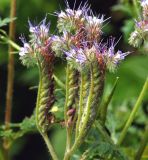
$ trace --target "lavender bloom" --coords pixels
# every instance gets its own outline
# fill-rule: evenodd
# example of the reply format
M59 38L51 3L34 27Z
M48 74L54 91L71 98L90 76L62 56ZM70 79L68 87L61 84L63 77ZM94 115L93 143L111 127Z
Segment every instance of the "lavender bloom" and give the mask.
M57 26L59 30L59 32L68 31L66 32L71 32L79 30L83 25L84 27L85 16L89 10L89 7L86 2L84 5L84 6L79 5L78 9L70 9L68 3L67 5L67 9L64 11L59 12L61 13L56 13L56 14L58 17L58 22Z
M52 43L51 47L54 52L55 52L56 56L60 57L61 56L63 55L63 50L68 50L68 46L69 42L70 41L69 36L67 32L64 32L62 37L56 36L57 35L52 36Z
M147 41L148 39L148 0L142 0L141 3L142 9L142 13L143 15L142 20L138 21L136 21L135 26L135 31L131 33L129 40L129 43L135 47L139 47L142 43L143 41Z
M59 30L59 32L61 32L65 31L65 30L69 32L74 31L78 28L79 28L79 26L83 25L84 19L83 20L82 10L76 10L66 9L64 13L63 11L59 14L58 15L58 22L57 26Z
M25 46L21 47L19 54L23 64L28 66L33 65L37 63L37 55L41 55L47 60L52 54L53 56L51 49L51 42L52 40L49 34L50 23L47 23L46 25L46 17L44 20L40 22L40 24L33 26L29 20L30 41L28 42L27 43L24 37L21 37L21 39L24 45Z
M138 22L136 21L135 31L131 33L129 40L129 43L135 47L139 47L142 43L144 40L148 40L148 21L144 20Z
M97 27L101 27L104 21L104 16L101 16L101 18L93 16L86 16L86 18L88 25Z
M31 36L30 42L33 48L34 52L34 53L38 53L38 52L44 55L48 55L51 51L50 48L52 39L51 38L49 35L50 23L47 23L46 25L46 16L38 25L34 26L32 25L30 21L29 22L29 30L31 34L30 38Z
M100 18L93 15L93 16L86 15L85 29L87 33L87 37L90 41L91 40L99 41L101 37L102 31L103 22L105 21L104 18L103 14Z
M146 21L142 20L144 21L136 22L136 26L140 33L141 32L144 36L146 32L147 35L148 31L148 21Z
M81 49L75 48L71 49L70 51L66 52L65 53L66 57L67 55L66 59L72 61L73 59L76 63L83 64L86 60L86 56L84 54L83 50L80 48Z
M80 48L81 49L75 48L73 48L69 51L65 52L66 58L67 60L74 63L75 64L77 65L75 66L79 66L79 67L83 65L87 60L87 58L85 54L85 51L84 50Z
M50 23L47 23L46 25L46 16L45 19L42 21L41 21L39 25L33 26L30 21L28 21L29 25L29 30L32 36L36 41L38 39L39 42L43 42L42 41L47 39L49 36Z
M144 20L148 21L148 0L145 0L141 2L141 4L143 11L143 16Z
M24 47L21 47L19 53L20 56L24 56L26 54L31 52L31 48L29 44L28 43L24 43Z
M29 43L26 42L25 37L21 36L20 38L23 44L23 47L20 48L19 54L20 56L24 56L28 53L32 53L32 49Z
M118 50L116 53L115 48L115 47L117 43L115 43L115 38L111 38L108 43L108 47L106 50L106 45L104 51L102 53L104 57L104 59L106 66L110 71L114 72L117 66L120 62L121 61L131 52L127 52L123 53L123 52Z
M58 14L58 17L64 19L69 19L73 18L76 19L80 18L80 15L81 17L83 13L82 10L79 9L79 10L66 9L65 12L61 11L62 12Z
M94 43L90 49L90 47L89 42L83 42L82 45L83 45L82 48L73 47L70 51L66 51L65 53L67 60L76 64L80 66L78 67L87 66L87 64L95 62L100 56L102 57L102 61L100 62L98 60L98 63L103 63L106 65L107 69L108 69L113 72L114 72L117 67L117 65L130 53L128 52L125 53L119 50L116 53L115 48L115 47L117 43L115 43L115 38L111 38L108 43L101 43L103 42L98 43Z
M144 7L146 7L147 6L148 8L148 0L142 0L141 2L141 6Z

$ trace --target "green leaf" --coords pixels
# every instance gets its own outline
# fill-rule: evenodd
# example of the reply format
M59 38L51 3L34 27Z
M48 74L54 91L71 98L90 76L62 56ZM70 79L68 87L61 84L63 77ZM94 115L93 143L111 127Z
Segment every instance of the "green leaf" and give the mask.
M29 118L25 118L20 125L20 129L25 133L29 132L36 131L35 117L34 115Z
M128 4L123 4L125 5L121 4L118 4L112 7L112 11L120 11L124 13L129 16L132 16L133 14L132 6Z
M111 101L117 86L118 81L119 77L116 77L116 81L115 81L113 86L111 90L109 95L106 97L104 99L99 109L99 116L98 117L103 125L105 124L107 113L108 107Z
M92 147L85 152L82 157L83 157L82 159L92 160L96 159L97 160L97 159L104 160L111 160L109 159L116 160L128 160L128 158L123 154L121 150L116 147L115 145L110 144L106 142L101 142L97 144ZM87 158L84 158L85 157Z
M15 20L16 18L17 17L13 18L10 18L6 17L8 18L2 19L0 17L0 27L5 26L9 23Z
M5 131L5 127L3 125L0 129L0 137L5 138L3 137L10 139L8 140L12 140L12 141L18 138L23 136L23 135L27 133L36 131L37 130L36 127L35 121L35 117L34 115L29 118L25 118L21 123L15 124L11 123L10 125L10 129L6 130Z
M124 23L123 27L121 29L122 33L123 31L124 37L124 41L128 43L128 42L130 35L134 29L134 25L135 23L133 19L131 20L132 19L128 20L125 20Z

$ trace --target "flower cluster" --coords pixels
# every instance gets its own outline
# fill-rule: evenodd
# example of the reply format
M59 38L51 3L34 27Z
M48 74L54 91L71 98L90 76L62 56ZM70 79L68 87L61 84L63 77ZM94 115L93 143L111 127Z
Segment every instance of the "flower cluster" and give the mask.
M148 39L148 0L143 0L142 2L141 0L142 14L142 19L140 21L136 21L135 27L135 31L131 33L131 35L129 39L129 43L135 47L139 47L142 43L143 41L147 41Z
M37 63L37 55L40 54L44 56L47 59L52 53L51 48L50 50L51 42L52 38L49 35L49 33L50 23L46 24L46 18L42 21L41 21L39 25L32 25L30 21L29 22L30 42L26 42L25 38L23 36L21 37L20 38L23 43L23 47L20 48L20 53L19 51L20 59L21 59L23 64L27 66L31 66Z
M119 50L116 53L115 48L115 39L111 37L110 42L111 43L102 44L104 43L98 43L100 44L94 43L89 49L89 43L86 43L82 48L74 47L70 49L71 50L65 52L67 60L75 64L74 65L74 66L80 69L84 67L82 66L88 66L90 62L91 63L97 59L98 61L99 62L100 62L100 58L102 58L102 62L100 63L104 63L109 71L110 71L114 72L116 68L120 61L124 59L130 52L127 52L125 53Z
M68 152L74 153L75 145L78 147L83 141L96 118L98 113L98 108L101 103L101 98L103 94L106 70L115 71L118 65L130 52L125 53L119 50L117 52L115 49L117 42L115 42L115 38L111 37L107 42L102 39L102 31L103 23L105 22L104 15L95 16L86 2L83 7L81 4L77 9L70 9L68 4L66 10L56 14L58 18L57 26L59 35L49 35L50 22L46 24L46 18L38 25L33 25L29 22L30 41L26 42L25 37L20 37L24 45L20 50L19 54L23 64L28 66L36 64L38 65L40 73L40 81L36 109L36 124L38 129L42 135L47 132L51 124L57 120L55 115L51 111L52 108L55 102L54 85L54 80L53 76L54 70L54 57L64 58L67 60L66 77L66 96L64 108L64 114L65 126L67 129L67 135L72 134L73 128L75 131L75 140L74 144L69 146Z
M76 65L73 66L80 68L79 69L83 66L87 66L87 64L91 61L98 59L97 57L102 56L103 62L104 63L105 63L107 67L110 71L114 71L118 63L122 60L123 60L127 53L123 53L122 51L115 51L115 38L110 38L113 40L109 40L109 42L105 43L101 41L102 30L103 24L105 20L103 15L101 16L95 16L90 8L86 3L83 7L79 6L77 10L73 9L73 10L68 7L65 11L61 11L60 13L56 13L58 17L58 26L57 24L59 31L63 34L60 36L54 36L53 38L52 45L52 49L55 53L57 56L61 56L66 55L66 59L70 62Z

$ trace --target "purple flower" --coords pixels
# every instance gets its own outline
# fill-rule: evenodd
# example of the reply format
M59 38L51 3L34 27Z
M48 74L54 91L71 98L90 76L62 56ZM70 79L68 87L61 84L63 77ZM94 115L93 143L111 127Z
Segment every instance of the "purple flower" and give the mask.
M20 48L19 55L22 56L26 55L27 53L31 53L32 51L32 49L29 43L26 42L25 37L21 36L20 38L23 44L23 47Z
M141 2L141 6L144 7L146 7L147 6L148 8L148 0L142 0Z
M48 38L49 35L50 23L47 23L46 25L46 17L42 20L44 21L39 22L41 23L35 26L34 27L30 21L28 21L29 25L29 30L32 35L34 35L34 37L39 39L41 41Z
M86 58L85 52L82 48L78 49L79 48L73 48L69 51L65 52L66 58L67 60L76 62L76 63L81 65L85 63L87 60L87 56Z
M93 16L86 16L86 18L88 25L96 27L98 27L102 26L102 25L104 21L104 17L102 14L101 18Z
M116 52L115 50L115 46L116 46L118 42L115 42L115 38L112 38L111 36L110 40L109 40L107 45L108 45L107 49L104 50L104 52L102 52L104 59L105 63L107 67L110 71L114 71L121 60L122 60L131 52L125 52L125 53L119 50Z
M24 47L21 47L19 53L20 56L24 56L25 54L30 53L31 49L30 45L28 43L24 43Z

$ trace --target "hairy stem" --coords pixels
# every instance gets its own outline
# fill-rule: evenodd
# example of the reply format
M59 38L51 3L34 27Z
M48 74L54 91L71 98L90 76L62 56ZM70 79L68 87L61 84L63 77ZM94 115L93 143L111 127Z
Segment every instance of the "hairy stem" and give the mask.
M136 17L138 18L140 14L139 12L139 8L138 5L139 7L138 3L141 3L137 0L132 0L133 2L133 4L135 8Z
M58 160L57 156L50 141L47 135L48 134L42 134L42 136L46 144L50 154L51 154L53 160Z
M147 78L144 85L142 90L140 94L134 107L125 125L122 131L118 140L117 145L121 145L127 133L128 129L133 121L138 110L141 104L142 100L143 100L145 95L148 91L148 78Z
M141 142L140 146L137 152L136 151L135 159L133 160L140 160L144 151L146 146L148 142L148 125L147 125L144 133L143 138Z
M5 117L5 121L6 129L10 128L9 127L9 125L11 118L11 114L12 102L13 92L14 76L14 55L10 53L14 52L13 51L13 49L11 45L9 45L9 54L8 67L7 84L6 102L6 108ZM10 21L9 30L9 36L13 41L15 37L15 23L13 20L11 23ZM15 17L16 15L16 0L11 0L10 17L11 18Z
M98 117L100 120L102 125L105 125L106 120L107 116L107 112L110 101L111 101L117 86L117 83L119 78L117 77L112 89L110 94L109 95L105 100L104 102L100 107L98 113Z
M54 79L59 87L63 90L65 91L65 86L63 82L55 75L53 75Z
M7 37L0 35L0 39L4 41L6 43L7 43L13 48L19 51L20 50L20 46L17 44L12 40Z
M98 121L97 123L96 121L95 125L99 133L101 134L105 141L109 142L110 144L114 144L114 142L113 141L105 130Z
M67 103L68 103L69 89L69 65L67 65L66 72L66 96L65 100L64 113L65 122L66 124L67 122L68 116L67 115L68 107ZM66 152L70 149L71 143L71 137L69 127L68 129L67 124L66 125L66 131L67 135L66 138L67 136L66 145Z
M14 78L14 55L10 53L14 52L13 51L13 47L10 45L8 45L8 50L9 54L8 63L7 70L8 68L7 81L7 86L6 97L6 101L5 118L5 124L6 130L9 129L9 124L11 120L11 116L12 100L13 94ZM9 140L5 138L3 144L3 146L5 150L4 153L5 151L5 160L9 159L9 149L10 145ZM16 0L11 0L10 9L10 18L14 18L16 15ZM9 30L9 35L10 39L14 40L15 38L15 23L13 20L11 23L10 21Z

